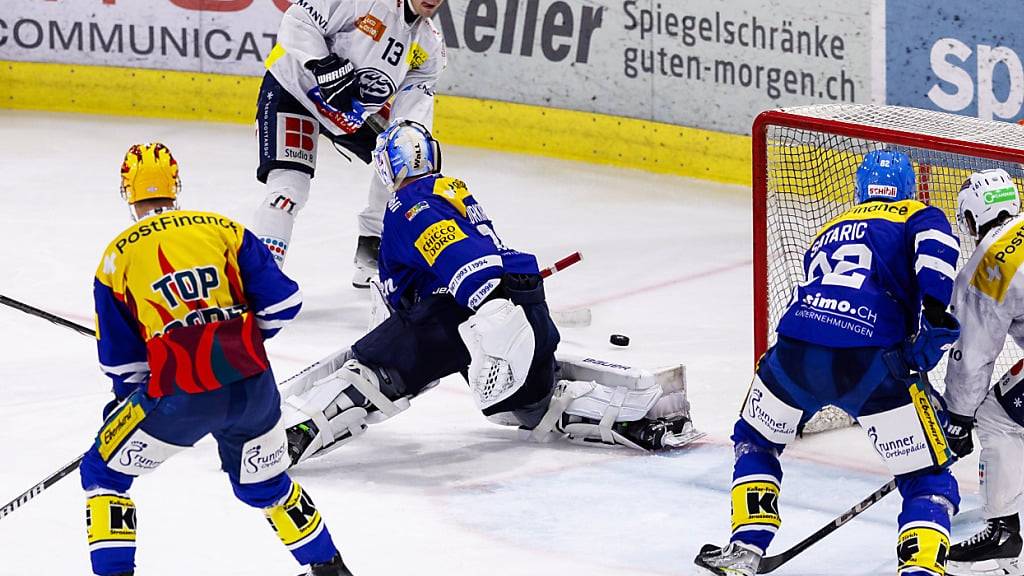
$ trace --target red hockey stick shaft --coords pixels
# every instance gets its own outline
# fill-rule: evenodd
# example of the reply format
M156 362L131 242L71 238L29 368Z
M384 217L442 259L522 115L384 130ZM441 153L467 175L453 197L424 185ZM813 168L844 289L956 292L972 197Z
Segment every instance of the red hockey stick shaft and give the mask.
M557 261L552 265L541 270L540 274L542 278L546 278L557 272L561 271L570 266L581 261L583 257L581 252L577 251Z

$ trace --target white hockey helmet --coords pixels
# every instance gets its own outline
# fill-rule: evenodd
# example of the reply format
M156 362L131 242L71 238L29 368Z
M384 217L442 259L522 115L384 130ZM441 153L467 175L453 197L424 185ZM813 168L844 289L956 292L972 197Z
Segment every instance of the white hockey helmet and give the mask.
M379 178L392 191L400 187L405 179L423 175L439 173L441 168L441 154L439 144L422 124L409 120L395 120L395 122L377 136L376 146L372 153L373 159Z
M1004 214L1014 217L1020 213L1020 200L1017 188L1009 174L1004 169L990 169L973 173L962 185L958 197L956 217L959 229L962 233L977 238L981 229Z

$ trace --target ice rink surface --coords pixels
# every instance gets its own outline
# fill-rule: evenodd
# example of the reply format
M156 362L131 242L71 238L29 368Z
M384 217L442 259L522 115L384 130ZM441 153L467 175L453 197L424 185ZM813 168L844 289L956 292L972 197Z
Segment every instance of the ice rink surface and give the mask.
M663 456L562 444L534 445L520 442L514 429L493 426L478 413L460 377L448 378L394 419L373 427L362 438L292 472L316 500L346 561L358 576L682 575L695 573L691 561L702 544L728 539L731 460L728 436L750 379L752 359L750 190L675 177L452 146L444 149L444 173L464 180L488 211L505 243L537 254L543 265L579 249L586 260L547 281L548 302L555 311L591 307L592 326L562 329L563 349L645 368L685 363L696 426L710 434L700 445ZM264 192L254 178L257 150L253 127L103 117L0 112L1 260L5 265L0 293L91 326L91 280L105 245L131 221L118 192L120 162L129 144L157 140L167 143L181 164L183 208L214 210L247 223ZM48 475L89 447L110 392L87 337L0 306L0 505ZM300 571L258 511L235 501L209 438L137 481L131 493L138 507L138 575L292 575ZM360 163L348 163L321 139L320 160L309 203L298 219L286 271L301 284L306 302L298 319L267 345L279 380L356 339L366 327L369 297L349 285L356 232L355 214L363 207L371 170ZM782 528L770 553L776 553L807 535L887 481L884 468L858 427L801 440L783 457ZM89 574L82 493L77 472L0 521L0 576ZM782 575L895 573L896 496L891 496L775 573ZM978 508L975 458L956 466L967 510ZM977 513L954 522L954 541L977 528ZM627 349L608 345L609 333L626 333L633 340Z

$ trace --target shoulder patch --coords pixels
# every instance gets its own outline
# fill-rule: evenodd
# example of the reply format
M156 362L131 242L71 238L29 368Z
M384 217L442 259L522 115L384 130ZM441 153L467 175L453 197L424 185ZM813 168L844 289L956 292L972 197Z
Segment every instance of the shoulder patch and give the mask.
M418 42L414 42L408 51L406 58L410 69L413 70L420 68L429 59L429 54Z
M467 214L466 201L472 197L465 182L454 178L442 177L435 180L433 194L443 198L454 206L464 218Z
M368 13L356 20L356 28L360 31L369 36L376 42L380 41L387 27L381 20L369 13Z
M410 221L417 215L424 210L429 208L428 202L424 201L420 201L405 212L405 218Z
M431 267L433 266L440 254L450 246L468 237L453 219L446 219L433 224L423 231L413 244Z
M970 284L987 296L1001 303L1009 289L1012 281L1024 262L1024 222L1014 225L988 247L973 273Z

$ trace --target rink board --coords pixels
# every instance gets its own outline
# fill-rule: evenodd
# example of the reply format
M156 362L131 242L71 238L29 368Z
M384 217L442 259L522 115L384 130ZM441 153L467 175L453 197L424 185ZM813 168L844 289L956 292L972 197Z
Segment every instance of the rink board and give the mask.
M743 185L750 185L750 137L607 115L461 97L438 95L435 116L436 136L446 143L575 160ZM242 123L253 122L260 78L161 70L4 61L0 63L0 106L7 108Z

